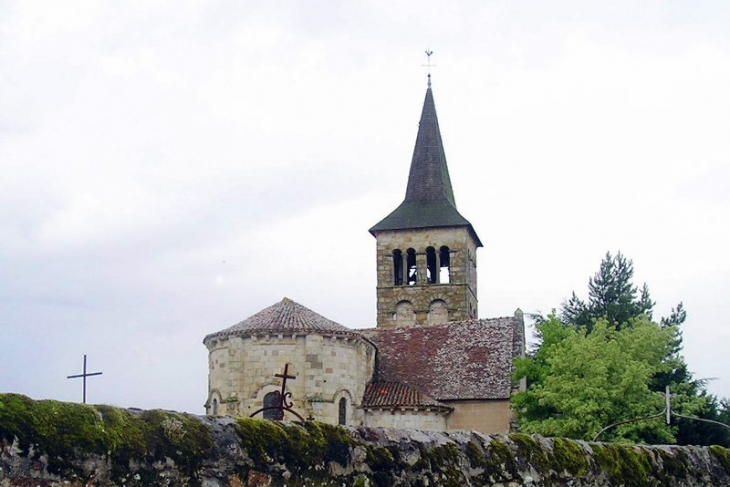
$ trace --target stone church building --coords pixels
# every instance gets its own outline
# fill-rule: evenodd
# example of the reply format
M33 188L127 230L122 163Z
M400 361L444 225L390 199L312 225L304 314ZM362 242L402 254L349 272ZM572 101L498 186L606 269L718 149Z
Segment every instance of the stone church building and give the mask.
M463 429L492 433L508 432L511 424L510 395L521 386L510 381L513 359L524 354L524 325L521 311L510 317L478 319L476 250L483 245L473 226L457 211L438 122L429 78L404 200L395 210L369 230L376 240L377 302L377 328L356 330L340 325L287 298L232 326L206 336L203 342L209 351L209 391L205 407L208 415L248 416L262 409L279 404L285 367L289 376L284 395L291 400L291 409L302 418L356 426L411 428L441 431ZM258 417L295 419L292 413L273 409L264 409Z

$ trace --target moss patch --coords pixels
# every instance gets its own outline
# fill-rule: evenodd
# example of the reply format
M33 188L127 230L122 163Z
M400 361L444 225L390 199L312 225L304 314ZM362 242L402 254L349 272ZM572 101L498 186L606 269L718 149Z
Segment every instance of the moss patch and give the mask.
M323 478L329 474L328 464L333 461L345 466L350 462L351 448L355 443L344 428L317 422L307 422L300 424L286 424L259 419L239 418L235 425L241 445L248 455L255 470L267 472L276 464L282 464L300 476L306 472L309 478Z
M544 447L531 436L524 434L510 434L509 437L516 446L518 456L534 466L536 470L546 472L550 470L551 466L551 460L548 456Z
M52 473L81 476L80 469L71 463L69 452L73 451L90 454L108 455L112 461L113 468L127 469L129 460L163 460L168 457L175 462L183 473L194 476L202 458L210 454L212 446L212 439L207 428L198 420L185 415L163 411L148 411L138 414L108 406L95 406L48 400L36 401L18 394L0 394L0 440L11 442L17 437L21 450L27 451L33 444L37 452L47 454L49 459L49 469Z
M429 449L423 449L422 456L426 458L430 464L430 470L439 476L435 479L438 485L442 485L448 487L459 487L467 483L462 472L460 464L461 452L455 443L449 443Z
M496 482L507 482L515 480L519 478L514 452L508 445L492 439L486 451L482 451L474 442L469 442L466 447L466 455L472 468L479 468L484 470L478 477L479 481L486 485Z
M719 462L727 474L730 475L730 454L729 450L717 445L713 445L709 447L710 453L717 458Z
M612 484L623 485L648 485L649 481L649 477L653 470L651 456L648 452L626 445L598 444L592 445L593 457L596 462L608 476Z
M553 443L553 458L554 470L559 471L561 470L566 471L571 475L575 477L583 476L588 472L589 464L586 456L586 452L575 442L564 438L554 438Z

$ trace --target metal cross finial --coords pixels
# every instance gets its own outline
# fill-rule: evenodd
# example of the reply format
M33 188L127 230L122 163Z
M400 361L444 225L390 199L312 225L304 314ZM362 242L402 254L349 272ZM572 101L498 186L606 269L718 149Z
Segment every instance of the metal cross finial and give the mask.
M424 65L428 67L428 88L431 88L431 67L430 58L434 51L430 50L426 50L425 53L427 56L427 63L428 64Z
M83 374L73 375L67 376L68 379L77 378L83 378L83 403L86 404L86 381L87 377L93 376L102 375L102 372L87 373L87 356L88 355L84 354L83 367Z

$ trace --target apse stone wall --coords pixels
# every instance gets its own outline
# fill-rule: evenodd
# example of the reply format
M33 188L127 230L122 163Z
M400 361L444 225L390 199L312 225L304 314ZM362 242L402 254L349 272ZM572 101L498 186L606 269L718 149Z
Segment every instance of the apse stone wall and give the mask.
M291 424L244 418L194 416L166 411L145 411L34 400L15 394L0 394L0 487L51 486L230 486L409 486L544 486L548 485L603 486L609 485L714 486L730 485L730 454L722 447L633 446L580 442L523 435L487 435L465 431L446 433L407 430L340 427L318 422Z
M207 344L209 351L209 395L206 406L209 415L248 416L263 406L264 395L281 389L281 380L274 375L283 373L285 365L289 364L289 373L297 378L288 380L286 389L292 393L293 407L301 416L334 424L338 423L338 400L345 398L347 406L347 425L362 425L362 412L359 407L367 383L371 380L374 366L375 348L360 336L325 335L311 332L306 334L263 334L241 337L235 336L212 339ZM215 404L221 405L216 412Z

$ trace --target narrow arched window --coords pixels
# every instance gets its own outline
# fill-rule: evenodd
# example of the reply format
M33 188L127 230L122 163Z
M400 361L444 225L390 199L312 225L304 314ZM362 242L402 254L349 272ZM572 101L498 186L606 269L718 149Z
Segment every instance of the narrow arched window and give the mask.
M393 261L394 285L403 285L403 258L401 250L397 249L393 251Z
M280 406L280 394L277 390L273 392L267 393L264 397L264 408L270 408ZM277 420L283 420L283 409L265 409L263 412L264 419Z
M415 285L417 282L417 274L416 253L414 249L411 248L407 250L406 255L407 263L406 261L407 269L407 281L408 285Z
M213 416L218 415L218 402L217 398L214 398L213 401Z
M436 252L433 247L429 247L426 249L427 271L427 282L431 284L436 283L438 275L437 272L437 265Z
M450 262L450 252L448 246L441 246L439 254L440 265L439 278L439 282L444 283L450 283L451 279Z
M339 421L338 421L340 425L346 425L347 415L347 401L344 397L339 400L339 413L338 417Z

